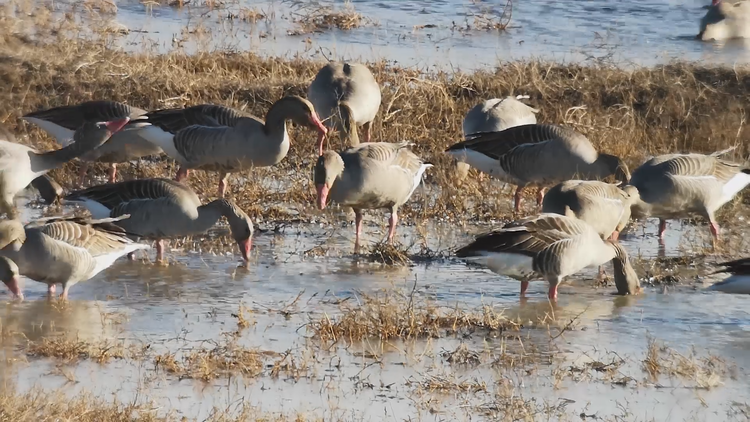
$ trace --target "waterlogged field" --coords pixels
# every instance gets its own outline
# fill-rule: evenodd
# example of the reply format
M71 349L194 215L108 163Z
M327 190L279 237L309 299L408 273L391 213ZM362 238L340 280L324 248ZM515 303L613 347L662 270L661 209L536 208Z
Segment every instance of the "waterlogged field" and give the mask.
M461 138L461 118L480 99L522 93L540 110L538 121L567 124L586 134L602 151L623 156L632 170L648 155L676 151L710 152L736 146L729 157L740 160L749 154L745 123L750 91L750 74L744 67L710 67L688 62L624 70L606 65L563 64L540 61L510 62L475 72L423 72L381 61L368 64L383 87L383 105L373 128L375 141L412 140L415 152L436 165L404 209L395 249L382 246L388 219L380 212L367 213L363 255L353 255L353 224L341 209L316 211L311 180L315 134L291 127L292 151L280 165L233 176L228 193L257 223L250 266L242 269L225 225L199 237L170 242L169 266L152 264L153 251L132 262L122 260L95 278L73 287L69 303L46 300L46 286L26 279L24 303L1 296L0 421L114 421L589 420L747 420L750 416L748 298L703 290L723 276L711 274L714 262L748 255L747 193L726 206L719 215L724 243L715 251L709 246L708 228L703 221L671 222L664 248L658 246L654 221L636 221L622 237L646 292L634 297L615 297L613 282L596 282L596 268L573 277L561 288L558 304L547 302L545 282L532 283L528 300L519 300L519 283L453 258L452 251L476 235L512 219L510 191L502 184L472 172L467 180L455 181L453 164L441 151ZM26 143L48 150L55 142L18 118L29 111L101 97L151 109L203 103L225 104L263 116L272 102L285 95L302 95L322 62L305 59L263 57L250 52L170 49L164 54L131 45L126 52L116 47L121 37L80 25L105 13L104 2L68 10L64 3L31 10L31 4L8 2L0 15L0 121ZM156 158L119 166L121 177L173 177L176 168L168 159ZM76 211L68 207L44 207L31 190L19 202L23 220ZM212 198L218 181L215 174L196 172L188 182L204 199ZM68 189L73 185L79 165L74 161L51 175ZM104 181L107 167L97 164L88 172L92 184ZM180 34L196 42L212 33ZM531 189L524 214L533 214ZM117 2L120 10L140 5Z

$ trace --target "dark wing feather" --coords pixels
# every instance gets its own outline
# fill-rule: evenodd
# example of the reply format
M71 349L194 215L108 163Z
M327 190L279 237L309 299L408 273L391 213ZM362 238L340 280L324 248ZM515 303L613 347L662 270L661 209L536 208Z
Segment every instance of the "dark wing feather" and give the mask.
M64 106L33 112L22 117L30 117L48 121L70 130L75 130L81 126L86 122L93 122L108 121L132 117L132 110L128 105L114 101L100 100L95 101L90 101L74 105Z
M714 274L719 273L725 273L723 272L734 274L750 275L750 257L741 259L714 264L717 266L721 267L725 267L715 272Z
M237 123L239 119L246 116L237 110L227 107L216 105L204 104L181 109L165 109L153 111L148 113L136 120L137 122L146 121L155 126L169 133L175 134L181 130L194 125L213 127L227 126L232 127Z
M192 192L189 188L182 184L173 180L167 179L139 179L95 186L85 189L72 192L65 197L64 200L75 201L81 201L87 199L98 202L110 209L114 208L118 205L136 199L154 199L177 196L186 191Z
M483 132L472 134L467 136L465 141L450 146L446 151L469 149L483 154L493 159L497 159L506 154L513 149L520 145L527 144L533 144L547 141L558 138L564 137L573 138L571 137L583 136L572 129L556 125L536 124L529 124L512 127L502 131L492 132Z

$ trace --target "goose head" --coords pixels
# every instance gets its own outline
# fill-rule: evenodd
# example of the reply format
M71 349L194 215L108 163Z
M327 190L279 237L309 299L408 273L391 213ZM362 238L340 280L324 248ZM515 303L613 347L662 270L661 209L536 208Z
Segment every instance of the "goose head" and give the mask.
M19 286L19 275L20 277L18 266L11 259L0 256L0 279L8 288L15 298L23 300L23 294Z
M615 256L613 259L614 275L616 287L619 295L636 295L642 291L638 277L630 262L626 251L618 242L607 240L608 245L613 248L615 252Z
M318 143L321 149L324 140L327 133L327 129L320 119L311 102L299 96L287 96L278 101L269 111L266 121L274 121L272 114L280 113L286 119L291 120L296 124L318 131Z
M115 133L119 131L129 122L129 118L124 118L105 122L86 122L75 131L74 136L74 142L89 145L97 147L103 144Z
M325 151L318 159L314 171L314 182L316 186L318 199L318 206L320 210L325 209L328 195L337 178L343 174L344 168L344 163L342 158L338 153L331 151Z
M225 210L224 214L228 221L233 239L237 242L243 259L247 263L249 259L249 255L252 245L252 237L254 230L253 223L247 214L231 201L227 200L220 200L224 205Z
M615 179L623 184L628 182L631 176L628 168L624 161L619 157L613 155L601 153L598 157L596 162L598 165L599 171L599 175L601 178L605 178L609 176L614 176Z

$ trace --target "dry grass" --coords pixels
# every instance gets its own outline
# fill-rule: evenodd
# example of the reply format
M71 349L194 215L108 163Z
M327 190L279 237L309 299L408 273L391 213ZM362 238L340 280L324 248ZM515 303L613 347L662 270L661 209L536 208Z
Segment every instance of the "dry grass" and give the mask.
M218 345L210 349L198 349L184 353L180 359L171 353L158 355L153 358L156 367L177 376L181 379L193 379L205 381L210 381L214 379L240 375L246 377L256 377L262 374L266 357L275 353L265 352L245 348L233 342Z
M646 355L642 363L643 370L648 374L649 380L655 383L657 387L662 387L658 382L661 376L678 378L687 383L686 387L698 389L711 389L723 384L722 378L732 376L732 370L723 359L713 355L697 356L696 351L691 349L687 356L651 338L648 344Z
M71 363L75 362L81 359L88 359L93 360L99 363L107 363L113 358L118 359L122 359L126 357L127 351L122 343L111 343L110 341L92 342L83 341L77 338L70 338L63 336L56 337L46 337L37 342L30 342L26 345L25 352L28 356L35 357L56 358Z
M357 12L350 1L345 1L342 7L338 8L328 5L322 4L316 1L296 3L292 14L293 20L297 25L298 29L288 31L288 35L301 35L316 32L321 32L332 29L349 30L368 25L375 25L375 22L366 18Z

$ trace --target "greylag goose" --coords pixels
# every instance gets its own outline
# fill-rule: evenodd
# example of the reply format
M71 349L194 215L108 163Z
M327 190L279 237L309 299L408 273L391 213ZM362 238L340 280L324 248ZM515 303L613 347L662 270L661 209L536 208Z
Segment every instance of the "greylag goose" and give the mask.
M362 227L362 209L388 209L392 212L389 221L388 242L392 243L398 221L397 209L408 200L421 182L424 171L433 165L424 162L407 148L408 142L400 143L363 143L339 153L329 150L319 157L314 170L314 181L317 191L319 209L325 209L328 199L344 206L349 206L355 211L355 252L358 252Z
M40 153L27 146L16 143L14 136L4 129L0 133L0 208L0 212L6 212L10 218L15 218L17 212L14 205L14 198L16 194L27 187L35 179L55 168L98 147L106 142L112 134L117 132L127 123L129 119L120 119L107 122L87 122L77 129L74 135L74 142L58 150Z
M639 200L639 192L634 186L628 185L621 188L617 185L596 181L569 180L561 183L550 189L543 199L542 212L559 214L580 219L592 226L603 239L618 240L619 234L628 223L631 215L631 206Z
M48 204L52 204L59 203L63 194L63 188L53 179L47 175L43 175L38 177L31 182L31 186L37 190L44 201Z
M189 168L220 172L219 196L224 197L229 173L241 171L253 167L273 166L287 156L290 145L285 121L291 120L298 124L315 129L325 136L327 130L318 117L312 104L301 97L287 96L275 102L266 115L265 123L256 117L242 114L235 110L220 106L202 105L181 109L169 109L150 112L138 119L138 123L147 122L151 124L138 132L141 136L163 149L165 153L180 164L175 180L182 181L187 177Z
M466 140L449 147L445 152L466 163L505 182L517 185L514 208L517 213L520 209L521 197L524 187L528 185L539 185L537 205L541 207L545 187L575 178L587 180L594 179L602 179L612 175L621 182L627 182L629 175L627 167L621 159L612 155L599 153L585 136L570 128L555 125L533 124L512 127L498 132L479 133L471 136Z
M696 38L705 41L713 40L720 41L742 38L750 38L750 1L746 0L741 0L733 2L729 2L720 0L712 0L712 4L708 9L706 15L701 19L699 33Z
M146 113L144 110L117 102L105 101L89 101L74 105L58 107L34 112L24 115L22 119L39 127L55 138L60 145L67 146L72 141L74 132L85 122L107 121L119 119L134 119ZM161 149L138 135L139 124L132 122L112 136L110 140L99 148L90 151L80 157L82 163L79 173L79 184L83 184L88 167L90 162L97 162L110 163L109 182L116 181L117 164L126 162L146 156L157 155L163 153Z
M750 168L748 164L742 165L718 158L723 152L710 155L696 154L673 154L657 156L650 159L635 170L629 183L637 188L641 199L633 206L633 215L637 217L656 217L660 218L659 231L659 239L663 242L667 219L686 218L692 215L700 215L708 220L714 243L720 239L720 229L713 214L750 183Z
M616 286L619 294L637 294L640 290L639 280L628 259L628 255L619 243L602 239L593 227L578 219L555 214L543 214L510 223L499 229L479 237L470 244L461 248L456 252L457 256L488 267L492 271L521 281L521 297L525 296L530 280L541 278L546 279L549 283L548 297L553 301L557 299L557 288L564 277L574 274L589 266L600 265L612 260L614 265Z
M742 294L750 294L750 258L744 258L742 259L719 263L717 266L725 267L715 273L727 273L731 274L729 277L712 285L708 289L727 293Z
M164 239L205 233L211 227L223 216L227 218L233 237L240 249L243 260L247 262L252 241L253 225L249 217L231 200L221 199L202 205L197 195L188 187L178 182L166 179L141 179L102 185L72 192L63 199L66 201L79 203L86 207L95 218L116 217L126 214L131 217L116 223L129 233L141 237L157 240L157 261L163 261Z
M148 245L135 243L129 239L124 231L112 223L113 219L95 221L76 218L51 218L29 223L25 226L17 220L7 220L0 222L0 254L17 264L21 274L36 281L48 284L48 294L54 294L57 284L62 284L61 298L67 299L70 288L78 282L88 280L110 266L120 257L140 249L149 249ZM17 285L6 283L13 294L23 298Z
M490 99L478 104L467 112L462 123L464 137L468 137L476 133L485 132L496 132L504 130L510 127L529 124L537 124L536 114L540 111L529 106L519 100L522 96L515 97L509 96L502 99L496 98ZM469 165L463 162L457 162L457 175L459 180L464 179L468 173Z
M342 149L346 144L344 140L348 137L350 146L355 146L359 144L359 137L357 131L357 126L364 126L364 142L370 142L371 138L372 124L381 104L381 92L378 84L370 70L364 64L345 62L331 62L320 69L308 90L308 97L323 120L330 129L336 129L342 138ZM319 139L319 152L322 156L325 137L321 135Z

